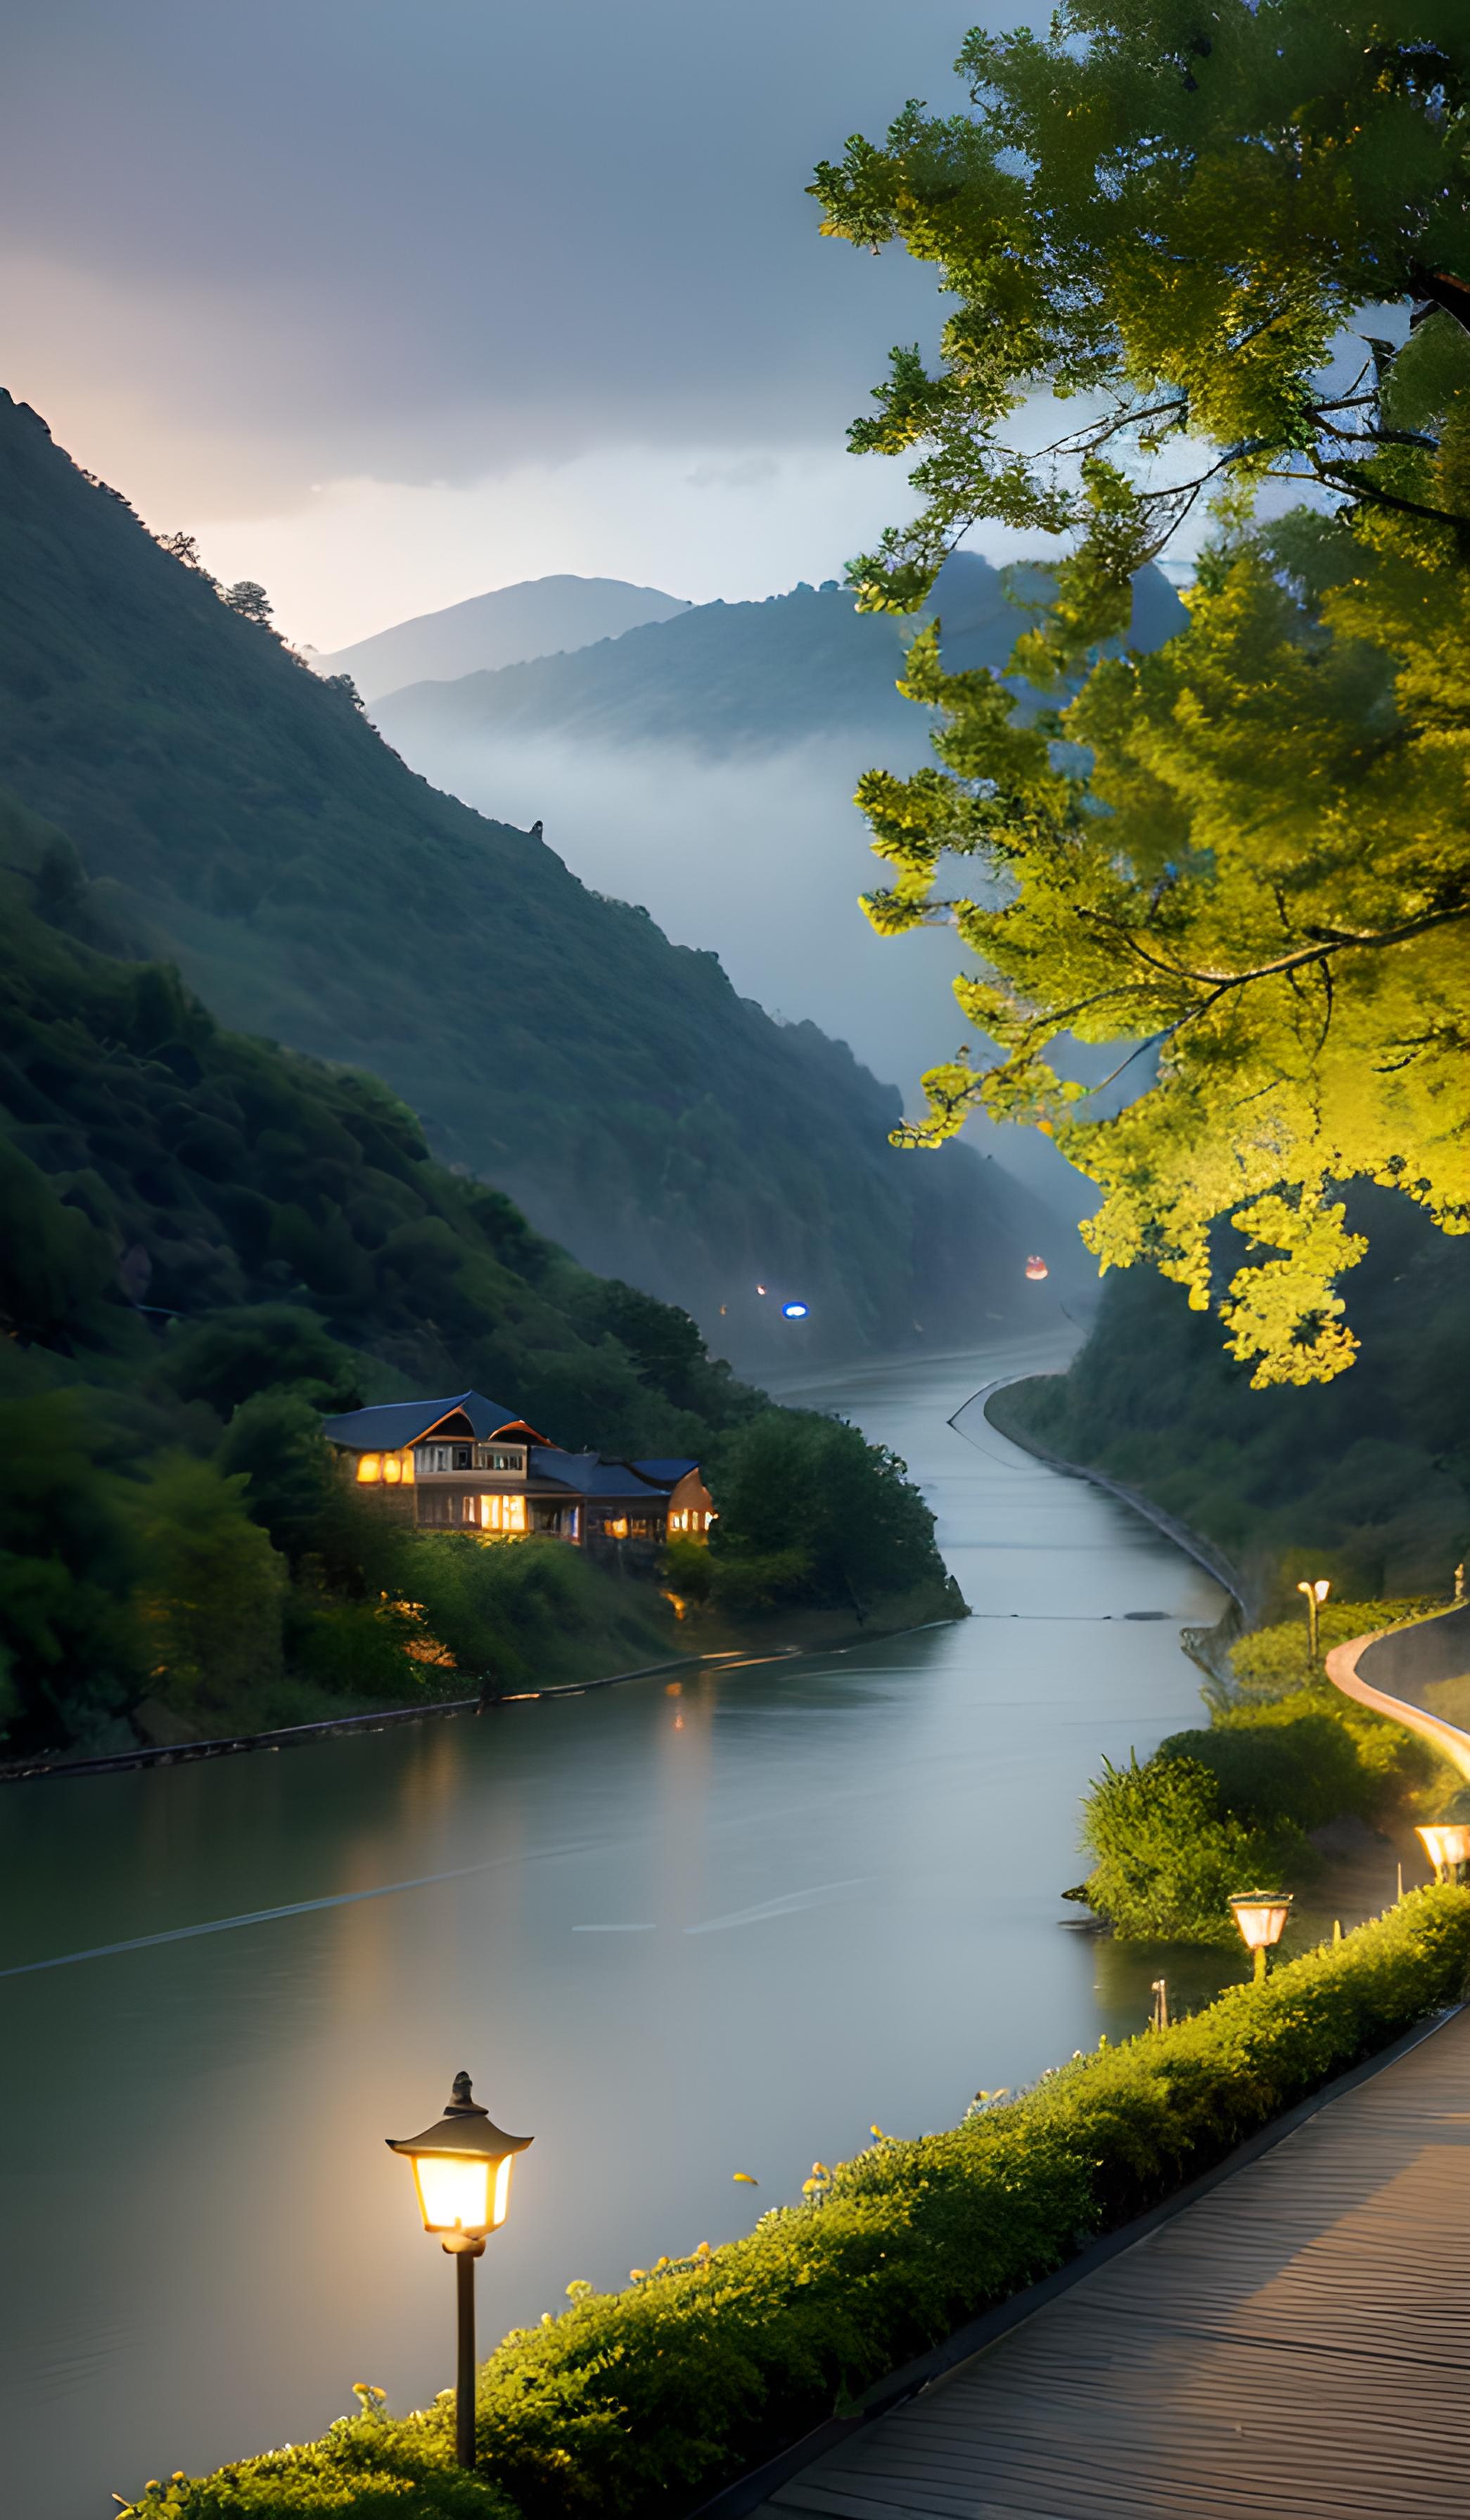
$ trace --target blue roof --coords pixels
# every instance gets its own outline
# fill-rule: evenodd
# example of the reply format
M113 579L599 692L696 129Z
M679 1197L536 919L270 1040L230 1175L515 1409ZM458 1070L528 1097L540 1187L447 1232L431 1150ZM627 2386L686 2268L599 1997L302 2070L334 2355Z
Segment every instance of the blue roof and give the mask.
M382 1404L323 1419L322 1430L328 1441L351 1450L396 1450L419 1441L451 1414L461 1412L469 1421L477 1438L486 1440L506 1428L525 1425L518 1414L473 1391L437 1399Z
M553 1447L534 1446L531 1453L531 1468L536 1475L553 1478L579 1495L617 1498L636 1502L648 1499L664 1503L664 1490L640 1477L626 1462L605 1461L593 1453L570 1454Z
M634 1462L631 1465L640 1476L660 1487L672 1489L684 1475L700 1469L700 1463L696 1459L667 1457Z

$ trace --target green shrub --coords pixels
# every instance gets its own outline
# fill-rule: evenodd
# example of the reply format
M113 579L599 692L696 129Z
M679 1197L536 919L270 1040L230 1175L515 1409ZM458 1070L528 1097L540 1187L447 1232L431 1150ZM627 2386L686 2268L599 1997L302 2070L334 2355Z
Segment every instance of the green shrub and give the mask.
M699 1605L709 1602L713 1589L713 1563L708 1545L700 1540L676 1534L666 1542L661 1562L662 1575L673 1594L683 1600Z
M1226 1809L1219 1778L1199 1759L1160 1751L1141 1766L1134 1757L1124 1769L1105 1762L1103 1776L1089 1789L1083 1816L1083 1843L1097 1860L1081 1893L1094 1912L1107 1918L1123 1940L1187 1940L1228 1946L1238 1939L1227 1902L1230 1894L1258 1880L1297 1876L1313 1859L1303 1831L1277 1817L1270 1824L1254 1824ZM1182 1739L1210 1741L1211 1736L1191 1734Z
M1344 1815L1367 1820L1422 1788L1453 1781L1429 1744L1395 1722L1358 1705L1303 1668L1306 1654L1295 1629L1277 1627L1248 1635L1232 1648L1232 1666L1251 1691L1243 1700L1211 1691L1212 1724L1169 1736L1146 1763L1105 1769L1084 1803L1083 1843L1097 1863L1079 1895L1124 1938L1233 1945L1236 1933L1225 1904L1230 1892L1259 1879L1300 1883L1320 1862L1308 1833ZM1420 1613L1417 1603L1334 1604L1327 1644Z
M1089 2238L1142 2211L1325 2081L1463 1993L1470 1968L1470 1890L1447 1884L1412 1893L1384 1918L1227 1994L1189 2021L1074 2060L1013 2102L991 2106L945 2133L898 2142L877 2133L874 2147L833 2173L822 2203L774 2209L742 2241L658 2265L626 2293L599 2297L576 2285L561 2318L510 2334L481 2372L478 2444L487 2482L460 2486L482 2501L438 2499L451 2419L444 2400L406 2427L340 2426L321 2443L170 2487L169 2520L286 2520L327 2509L372 2520L383 2514L503 2513L492 2488L504 2487L528 2520L650 2520L679 2512L981 2310L1062 2263ZM131 2505L133 2520L153 2520L158 2502Z

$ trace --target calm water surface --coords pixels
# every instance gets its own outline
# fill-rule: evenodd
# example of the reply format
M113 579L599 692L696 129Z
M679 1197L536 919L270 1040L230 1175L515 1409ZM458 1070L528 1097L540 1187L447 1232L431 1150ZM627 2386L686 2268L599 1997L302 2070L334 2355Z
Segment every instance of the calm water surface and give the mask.
M992 1374L1065 1357L1062 1333L999 1353L865 1370L811 1393L899 1451L926 1487L973 1619L824 1658L791 1659L667 1686L658 1681L278 1755L0 1790L3 1964L23 1963L312 1902L406 1886L0 1980L5 2257L0 2468L15 2520L99 2520L147 2477L310 2436L351 2407L354 2380L383 2384L395 2410L422 2403L450 2376L452 2285L443 2257L418 2228L405 2169L382 2144L432 2120L461 2065L503 2125L536 2137L479 2281L484 2334L559 2307L569 2278L618 2285L632 2265L730 2236L878 2125L901 2134L951 2123L978 2086L1016 2086L1078 2048L1141 2026L1156 1962L1068 1930L1059 1891L1078 1878L1077 1799L1104 1754L1144 1753L1198 1712L1198 1674L1177 1649L1177 1625L1214 1619L1223 1602L1212 1581L1122 1506L1033 1462L970 1416L968 1440L945 1419Z

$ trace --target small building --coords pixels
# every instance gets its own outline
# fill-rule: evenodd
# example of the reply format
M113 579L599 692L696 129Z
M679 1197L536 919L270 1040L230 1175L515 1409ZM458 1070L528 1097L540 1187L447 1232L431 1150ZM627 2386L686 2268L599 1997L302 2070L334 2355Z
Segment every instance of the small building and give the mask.
M668 1535L706 1541L715 1516L712 1495L704 1481L698 1461L686 1457L636 1461L630 1465L641 1478L664 1491L666 1503L666 1527Z
M706 1537L713 1511L696 1461L681 1458L637 1463L562 1451L526 1419L477 1392L433 1400L384 1404L324 1418L323 1431L352 1484L396 1517L417 1527L504 1538L546 1533L598 1553L620 1553L622 1543L651 1552L670 1532Z

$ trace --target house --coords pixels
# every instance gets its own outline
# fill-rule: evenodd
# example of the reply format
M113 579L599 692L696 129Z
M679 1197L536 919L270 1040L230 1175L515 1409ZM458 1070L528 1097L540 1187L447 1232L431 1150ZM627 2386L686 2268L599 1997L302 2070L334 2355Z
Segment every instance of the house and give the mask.
M419 1527L504 1537L548 1533L599 1554L632 1543L651 1551L670 1533L707 1538L713 1508L696 1462L680 1458L635 1462L563 1451L524 1418L473 1390L443 1399L384 1404L325 1418L322 1431L341 1459L345 1476L386 1510Z

